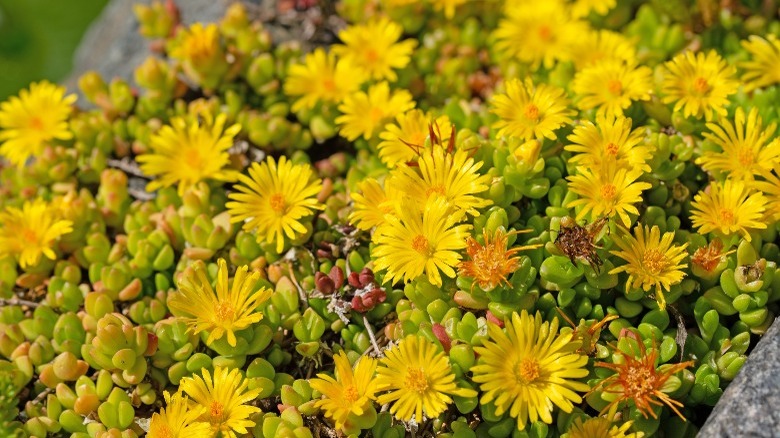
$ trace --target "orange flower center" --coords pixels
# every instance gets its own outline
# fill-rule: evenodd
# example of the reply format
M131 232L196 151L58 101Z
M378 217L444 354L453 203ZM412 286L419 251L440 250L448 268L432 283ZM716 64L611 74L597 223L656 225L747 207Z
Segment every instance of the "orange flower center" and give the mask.
M699 93L701 94L705 93L710 90L710 86L707 81L707 80L701 77L697 77L693 82L693 87L694 91Z
M629 394L634 398L638 399L643 398L644 395L653 392L655 380L656 379L655 370L650 369L639 362L634 362L626 368L624 376L624 386L625 392Z
M614 199L617 193L617 189L613 184L607 183L602 186L600 190L600 194L603 199L608 201Z
M221 302L216 306L215 311L216 318L220 321L232 321L234 317L235 313L233 306L229 303L225 302Z
M737 157L740 164L744 167L751 167L754 163L754 154L752 150L748 148L742 148L737 152Z
M644 266L646 270L653 274L658 274L664 270L667 265L667 261L663 253L654 248L645 251L642 261L642 265Z
M443 186L441 185L437 185L431 187L426 190L426 197L430 197L432 194L436 194L440 196L446 196L446 192Z
M383 119L385 115L384 112L381 108L377 107L373 107L370 111L369 116L373 124L378 124Z
M327 91L332 92L336 90L336 85L335 81L333 77L328 77L323 80L322 84L323 88Z
M22 237L24 241L30 244L34 244L38 242L38 236L35 230L28 228L24 228L22 232Z
M277 193L270 196L269 201L270 206L272 210L279 214L283 213L286 207L286 203L283 194Z
M536 380L540 376L540 372L539 365L537 361L533 359L523 359L517 366L515 372L516 380L520 383L526 384L531 383Z
M365 55L366 61L370 64L376 63L379 58L379 55L377 51L373 48L368 48L370 49L366 50Z
M524 111L524 115L526 119L533 121L537 121L539 118L539 108L535 105L533 103L529 103L526 107Z
M552 37L552 31L549 26L545 25L543 25L539 27L538 32L539 37L544 41L549 41Z
M44 130L44 126L43 122L40 117L36 116L34 116L30 119L29 124L30 128L34 130L40 131Z
M413 238L412 243L412 248L421 254L425 255L429 255L430 251L429 241L424 235L418 235Z
M344 389L343 396L344 400L348 403L355 403L360 397L358 392L354 385L349 385Z
M428 381L426 376L421 368L409 368L407 371L404 383L405 388L416 393L421 394L425 393L429 386Z
M210 424L221 424L224 420L224 409L223 405L219 402L215 400L216 401L212 401L209 407L210 419Z
M610 93L616 96L621 94L623 88L622 85L621 81L613 79L607 82L607 88Z
M723 225L730 226L734 224L734 214L731 210L725 209L721 209L719 213L720 221L721 221Z
M617 156L619 151L619 147L617 144L610 142L605 147L605 151L607 155L616 156Z

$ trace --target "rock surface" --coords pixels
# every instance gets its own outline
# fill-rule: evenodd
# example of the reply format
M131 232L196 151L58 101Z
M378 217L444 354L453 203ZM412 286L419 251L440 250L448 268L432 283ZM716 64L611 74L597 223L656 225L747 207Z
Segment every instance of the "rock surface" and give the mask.
M780 437L780 317L773 324L754 349L740 372L728 387L698 435L701 438L758 437Z

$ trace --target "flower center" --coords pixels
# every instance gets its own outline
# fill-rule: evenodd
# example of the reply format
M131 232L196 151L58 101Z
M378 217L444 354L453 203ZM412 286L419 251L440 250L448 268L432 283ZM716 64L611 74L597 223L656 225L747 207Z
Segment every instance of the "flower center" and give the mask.
M545 25L543 25L539 27L538 34L540 38L544 41L548 41L551 39L552 35L552 31L549 26Z
M34 229L25 228L24 230L23 228L22 234L23 240L29 244L34 244L38 242L38 236Z
M155 427L154 430L155 433L154 436L160 438L173 438L173 433L169 427L165 424L160 424L159 427Z
M532 382L539 378L540 374L540 371L538 362L532 359L523 359L517 366L515 371L515 375L516 379L519 383L527 384Z
M740 164L744 167L751 167L754 163L754 155L752 150L748 148L742 148L737 152L737 157Z
M624 380L625 385L624 386L625 391L630 394L635 398L640 398L653 390L655 378L654 371L638 364L634 364L626 369Z
M428 255L430 251L429 242L425 236L421 235L418 235L413 238L412 243L412 248L419 253L424 255Z
M384 117L384 111L380 108L376 107L372 107L370 111L369 116L371 120L374 124L378 124Z
M719 213L719 215L721 222L725 225L729 226L734 224L734 215L732 211L727 209L721 209Z
M366 60L371 64L376 63L379 58L379 55L377 51L373 48L369 48L365 53Z
M354 385L350 385L344 389L343 396L344 400L348 403L354 403L360 398L357 390Z
M615 197L617 193L617 189L613 184L607 183L602 186L600 190L601 197L605 200L613 200Z
M607 82L607 88L610 93L616 96L621 94L623 88L622 85L621 81L613 79Z
M607 155L615 156L616 157L617 156L619 151L619 147L617 144L610 142L605 147L605 151Z
M233 306L229 303L223 302L216 305L215 312L216 316L219 321L232 321L235 313Z
M445 188L441 185L437 185L431 187L426 190L426 197L430 197L434 193L440 196L446 196Z
M533 103L529 103L526 107L524 111L524 115L526 119L533 121L537 121L539 118L539 108L535 105Z
M336 85L335 81L333 77L328 77L323 80L322 84L323 88L327 91L332 92L336 90Z
M428 381L426 376L421 368L409 368L407 371L405 380L404 385L407 389L415 392L419 394L423 394L428 388Z
M699 93L701 94L705 93L710 90L710 86L707 81L707 80L701 77L697 77L693 82L693 87L694 91Z
M30 119L29 124L30 128L37 131L41 131L44 130L44 126L43 122L40 117L36 116L35 116Z
M642 261L642 265L644 266L646 270L653 274L658 274L665 268L667 264L665 256L661 252L654 248L645 251Z
M212 401L209 407L210 419L210 424L221 424L224 419L224 409L223 405L219 402L215 400L216 401Z
M277 193L270 196L269 201L270 206L273 211L280 214L284 212L286 204L283 194Z

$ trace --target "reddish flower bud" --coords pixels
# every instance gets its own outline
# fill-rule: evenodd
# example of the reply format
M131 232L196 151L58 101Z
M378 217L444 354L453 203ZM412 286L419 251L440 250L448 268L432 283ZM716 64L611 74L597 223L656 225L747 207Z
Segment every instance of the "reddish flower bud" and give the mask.
M432 331L433 333L443 346L445 352L449 353L451 346L451 340L446 331L445 327L438 323L434 323L432 327Z
M333 293L336 287L334 281L328 276L320 272L315 272L315 284L318 291L326 295L329 295Z
M492 312L488 311L487 310L486 317L487 321L496 324L500 327L504 328L504 322L497 318Z
M359 274L356 272L352 272L348 277L348 282L351 286L355 288L359 288L361 287L361 283L359 278Z
M340 289L344 284L344 273L341 268L337 266L333 266L330 271L329 276L332 280L334 284L336 289Z
M374 274L372 270L367 268L363 268L359 275L359 280L361 285L366 286L374 282L375 280Z

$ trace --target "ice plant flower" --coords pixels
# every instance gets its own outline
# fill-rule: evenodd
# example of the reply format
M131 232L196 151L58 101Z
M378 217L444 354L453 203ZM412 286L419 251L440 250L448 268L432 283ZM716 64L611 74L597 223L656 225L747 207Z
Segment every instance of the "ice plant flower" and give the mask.
M581 70L594 65L603 61L621 61L626 64L633 65L637 65L637 58L636 49L632 41L622 34L604 29L599 30L590 30L584 33L573 42L570 48L571 56L577 70Z
M377 359L365 356L360 358L353 369L345 353L342 351L334 356L335 370L335 379L325 374L318 374L316 378L309 381L312 388L323 394L323 399L317 401L316 406L324 411L326 417L334 421L336 429L344 429L350 426L350 418L360 416L372 409L377 385L374 375L377 365Z
M740 107L736 110L733 124L724 118L719 124L713 123L707 123L707 128L712 132L705 132L702 136L720 147L720 151L705 151L696 161L704 170L725 175L732 179L745 181L749 185L762 170L771 170L780 160L780 141L773 139L776 126L774 122L764 128L756 107L752 108L746 118L744 109Z
M604 169L596 173L584 167L578 167L578 174L567 178L569 182L569 190L578 195L579 199L574 200L567 204L567 208L578 208L576 219L588 218L592 221L603 216L611 218L617 217L622 224L627 227L632 223L629 214L639 215L639 211L634 205L642 201L641 192L651 188L651 184L637 181L642 171L629 171L625 169L618 169L613 165L609 165Z
M617 5L617 0L575 0L571 7L571 15L575 18L584 18L592 13L601 16L605 15Z
M570 18L568 5L560 0L546 0L535 2L509 2L505 8L505 18L500 21L498 27L493 34L496 41L493 47L498 54L507 59L519 60L530 65L534 70L541 66L551 68L558 60L567 60L569 55L568 46L580 35L587 30L587 26L584 22Z
M506 93L493 96L492 111L501 118L493 127L499 129L498 136L514 136L526 140L547 138L556 139L554 131L564 125L572 122L571 116L576 113L568 107L569 102L563 89L545 84L534 85L531 80L527 79L523 82L517 79L512 79L505 82Z
M731 236L739 233L748 241L752 240L749 229L765 229L767 225L763 218L767 200L761 192L751 192L743 182L727 179L725 183L713 182L709 185L709 190L697 193L692 203L691 221L700 234L706 234L712 232L724 236Z
M493 403L496 407L496 416L508 411L510 416L516 419L518 430L524 430L528 422L542 421L548 424L553 424L552 410L554 405L567 413L571 412L575 403L582 403L582 397L576 393L590 390L589 385L575 380L587 376L587 357L573 352L572 333L558 334L558 319L544 323L539 312L532 316L523 309L522 314L512 313L511 319L505 321L505 330L497 324L488 324L489 340L483 341L483 345L473 349L479 355L478 364L471 369L474 375L473 381L479 383L482 391L481 404Z
M589 121L575 127L573 133L566 138L573 143L565 146L566 150L575 153L569 161L581 167L593 169L602 169L607 167L608 163L613 163L619 168L623 168L630 171L639 170L647 172L651 170L647 162L652 156L651 150L644 143L644 129L638 128L632 131L632 119L608 114L607 115L597 116L595 124Z
M55 85L47 81L41 81L30 85L28 89L21 90L18 96L10 97L7 101L0 103L0 154L15 166L23 166L30 156L39 156L47 144L55 140L68 140L73 137L68 126L68 118L72 110L72 104L78 99L75 94L65 95L66 91L65 87Z
M651 417L658 419L653 407L666 405L674 411L680 418L685 419L678 409L684 405L669 397L663 390L666 383L674 374L694 365L693 361L664 365L656 367L659 354L658 350L653 346L649 353L641 339L633 331L625 331L620 337L629 337L636 341L639 351L634 351L630 355L618 348L614 348L614 353L621 358L614 363L596 362L595 366L614 370L615 374L604 379L595 386L591 391L600 391L617 395L602 412L610 411L623 402L633 403L637 410L646 418Z
M368 141L376 136L389 120L410 109L414 108L415 104L408 90L399 90L391 91L387 82L380 82L369 87L368 92L358 91L347 96L338 108L343 114L335 119L340 128L341 135L352 142L361 136Z
M137 157L141 169L146 175L158 177L147 184L147 190L152 191L165 187L178 185L178 191L181 196L186 189L204 180L235 181L238 175L238 171L225 169L230 163L229 149L233 146L233 139L241 131L241 125L235 124L225 129L226 115L220 114L213 120L208 120L203 123L193 117L175 117L150 138L150 151Z
M209 423L197 420L206 410L204 406L190 405L188 398L179 393L175 393L172 397L166 390L163 394L166 404L166 408L162 408L159 413L152 414L148 434L148 438L207 438L213 435Z
M406 282L413 280L424 273L432 284L442 286L442 273L449 278L455 278L455 267L461 259L460 250L466 247L466 240L472 225L466 224L457 224L461 218L462 214L453 213L448 203L443 198L437 197L428 201L423 208L413 201L402 202L395 215L386 215L386 222L376 229L373 236L374 247L372 251L376 271L386 271L383 281L394 283L402 280Z
M663 103L674 103L674 112L682 110L684 117L705 118L710 121L716 113L724 117L727 113L728 97L737 91L739 84L735 77L736 69L730 65L716 52L712 50L706 54L689 51L679 54L665 64L666 70L662 85Z
M235 332L249 327L263 318L262 313L256 312L257 307L272 296L272 291L264 288L254 291L260 276L258 272L248 273L248 266L243 266L238 268L232 282L232 288L229 284L227 266L224 259L219 259L215 291L206 275L205 266L201 264L195 264L189 276L185 275L179 285L179 292L169 300L169 307L180 314L179 319L185 322L193 333L208 332L207 344L210 344L226 335L229 346L235 347L237 342Z
M0 212L0 257L13 256L23 269L38 264L42 255L52 260L56 260L57 256L54 250L54 245L60 237L71 232L74 224L69 220L60 219L60 211L38 197L33 201L26 201L21 209L12 206L8 206Z
M572 424L569 430L563 437L566 438L642 438L645 433L639 432L626 434L633 424L633 421L626 421L619 425L613 423L608 419L604 417L595 417L583 421L582 418L577 418Z
M619 60L604 60L582 70L576 74L572 86L572 90L577 96L575 101L579 109L586 110L597 108L597 114L610 114L616 116L623 116L623 111L629 108L634 101L649 100L653 88L652 77L652 71L648 67L629 64Z
M520 233L518 231L507 233L501 228L496 229L494 233L490 233L487 228L483 228L482 244L470 235L467 241L466 250L470 260L459 262L459 275L474 279L474 283L484 290L489 290L499 285L509 285L508 277L520 267L520 259L516 254L521 251L538 247L537 245L516 246L508 250L508 235Z
M376 180L372 178L368 178L358 183L358 188L361 192L354 192L350 195L353 201L353 209L349 216L350 222L358 228L367 231L386 222L385 215L394 213L396 206L396 202L400 194L397 189L390 185L385 188Z
M248 171L249 175L242 175L238 177L240 184L235 187L238 192L229 194L230 201L225 204L233 222L244 222L243 228L248 231L256 230L259 242L275 243L278 254L284 249L285 238L294 239L308 231L301 221L322 207L316 197L322 187L322 181L313 174L310 164L294 164L283 155L278 162L271 156L261 164L254 162Z
M662 235L657 225L652 227L636 225L633 236L624 228L614 240L615 245L620 249L609 251L614 255L626 261L626 263L611 270L610 274L624 272L628 274L626 285L627 290L640 287L647 293L653 287L660 310L664 310L666 306L664 291L669 291L672 285L680 283L685 276L684 269L688 265L681 262L689 255L686 251L688 244L678 245L673 244L674 232L667 232Z
M773 163L772 170L761 169L760 174L763 179L754 182L753 186L764 194L766 201L766 213L767 219L773 221L780 220L780 162Z
M357 91L364 79L347 60L337 60L334 52L327 52L322 48L318 48L306 55L302 63L290 65L284 85L284 91L286 95L299 98L292 104L292 110L296 112L305 109L312 109L320 102L335 103L340 102L353 92Z
M756 35L751 35L748 39L741 42L742 45L751 56L750 60L742 62L738 65L744 70L742 77L746 92L780 83L780 40L774 35L768 33L766 38Z
M441 116L436 118L418 109L413 109L397 115L395 123L388 123L380 134L381 141L378 146L378 155L388 168L392 168L401 163L407 163L416 159L422 152L430 135L430 129L438 129L437 136L441 135L443 145L448 142L452 124L447 116Z
M248 429L254 426L255 422L248 418L253 414L261 412L260 408L246 404L258 397L263 388L249 389L249 379L244 379L239 369L230 369L217 366L214 370L213 379L208 369L202 368L202 377L198 375L183 378L180 384L180 390L190 396L194 405L205 407L205 412L200 416L200 420L209 423L213 434L228 438L235 438L248 433Z
M477 162L464 150L457 150L451 153L446 151L443 147L436 145L432 149L422 152L417 162L417 166L402 165L397 168L389 184L396 185L403 192L421 205L425 204L428 199L432 197L442 198L453 208L473 216L479 216L479 209L487 206L492 202L478 195L488 190L491 179L490 175L481 175L479 171L483 165L481 161Z
M380 359L376 380L378 392L387 392L376 397L379 404L391 403L390 412L399 420L409 421L413 418L420 424L424 417L434 418L443 412L452 401L452 396L469 397L477 396L477 392L471 389L458 387L448 357L431 341L416 335L409 335L385 352L385 357Z
M409 62L413 51L417 44L417 40L409 39L399 42L404 29L398 24L383 16L374 18L363 24L354 24L339 32L339 38L343 43L332 46L332 50L336 55L345 60L374 80L385 80L393 82L398 78L394 70L404 68Z
M204 25L199 21L186 28L180 29L177 33L175 39L170 41L168 54L171 58L179 61L185 74L199 85L206 89L213 89L217 87L230 66L226 59L226 53L221 41L219 28L215 23Z

